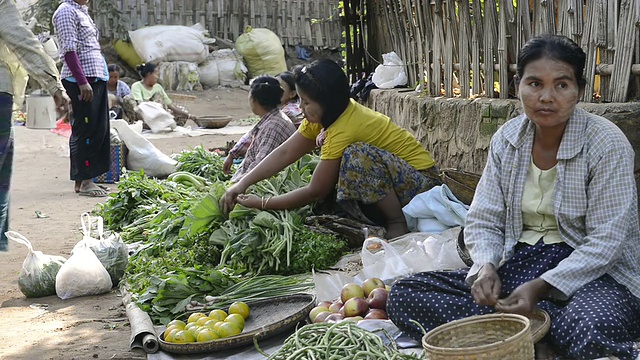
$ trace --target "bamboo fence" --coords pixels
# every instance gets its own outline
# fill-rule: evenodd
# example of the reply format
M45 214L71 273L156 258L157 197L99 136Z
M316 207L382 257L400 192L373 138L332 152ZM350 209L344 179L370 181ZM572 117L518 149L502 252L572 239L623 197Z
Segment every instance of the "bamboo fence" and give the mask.
M339 15L338 0L108 0L115 4L115 12L98 7L96 2L91 2L93 16L102 36L106 38L126 38L126 30L135 30L142 27L156 25L184 25L189 26L199 23L206 28L211 36L233 41L249 26L256 28L267 28L278 34L284 46L294 46L299 44L316 48L340 48L342 28ZM125 26L115 26L120 24Z
M513 80L518 49L533 36L549 33L563 34L582 46L587 55L585 70L587 85L583 101L624 102L638 97L640 68L640 7L638 0L441 0L346 0L353 9L357 6L366 9L357 13L345 13L351 24L358 23L366 37L363 41L347 45L347 61L354 69L358 63L370 71L378 64L383 53L395 51L405 63L410 87L421 85L424 93L429 96L464 97L486 96L492 98L509 98L515 95Z

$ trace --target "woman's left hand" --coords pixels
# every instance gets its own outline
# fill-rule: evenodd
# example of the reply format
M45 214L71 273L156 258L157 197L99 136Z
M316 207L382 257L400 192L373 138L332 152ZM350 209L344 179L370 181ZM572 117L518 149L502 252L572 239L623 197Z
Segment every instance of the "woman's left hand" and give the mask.
M509 296L504 299L500 299L495 306L495 310L510 313L515 313L525 315L533 313L537 306L537 302L548 294L550 287L544 280L538 278L527 282L517 287Z
M253 208L262 209L263 207L263 198L260 197L255 195L249 194L239 194L236 199L236 203L240 204L246 207Z

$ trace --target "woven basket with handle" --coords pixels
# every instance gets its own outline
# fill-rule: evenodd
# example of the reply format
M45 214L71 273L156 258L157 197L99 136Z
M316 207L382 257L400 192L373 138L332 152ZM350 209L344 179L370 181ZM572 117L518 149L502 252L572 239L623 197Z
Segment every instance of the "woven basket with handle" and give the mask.
M450 322L437 327L426 334L421 341L425 351L426 359L431 360L486 360L491 359L502 360L510 359L527 360L534 359L535 354L529 318L520 315L500 313L502 314L490 314L470 317Z

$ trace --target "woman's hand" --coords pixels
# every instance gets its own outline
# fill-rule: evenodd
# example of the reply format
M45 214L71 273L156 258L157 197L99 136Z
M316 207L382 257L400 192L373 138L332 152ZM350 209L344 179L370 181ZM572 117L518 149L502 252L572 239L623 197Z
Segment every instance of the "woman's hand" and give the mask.
M531 314L536 308L538 301L549 293L550 285L540 278L538 278L527 282L517 287L507 298L499 300L495 306L496 310L509 313L516 313L524 315Z
M84 101L88 102L92 101L93 97L93 91L91 85L87 83L88 84L79 85L81 99Z
M230 174L232 165L233 165L233 157L229 154L226 158L223 164L223 173L226 174Z
M223 211L226 215L232 210L237 200L237 197L241 194L247 189L239 184L241 183L237 183L230 187L225 193L221 199L222 203Z
M502 283L499 276L493 264L487 263L480 270L477 278L471 286L471 293L476 303L482 305L495 306L497 303L500 295Z
M265 204L264 202L265 198L262 198L258 196L249 194L241 194L237 196L236 201L237 203L249 208L265 209L264 208Z
M66 114L69 110L69 104L70 100L65 91L63 90L57 90L53 95L53 99L56 106L56 110L61 114Z

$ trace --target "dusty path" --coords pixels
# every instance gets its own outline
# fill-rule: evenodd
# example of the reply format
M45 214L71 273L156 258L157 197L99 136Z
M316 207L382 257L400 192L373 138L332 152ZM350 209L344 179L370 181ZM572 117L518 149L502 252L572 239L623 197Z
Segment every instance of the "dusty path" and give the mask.
M145 359L144 352L129 352L130 328L117 290L103 295L72 299L63 301L54 296L37 299L26 299L18 289L17 278L27 251L25 247L11 242L9 252L0 253L0 346L0 359ZM102 199L79 196L73 193L73 183L68 179L69 159L60 156L58 148L68 140L45 130L35 130L15 127L16 154L11 194L11 229L20 233L30 239L36 249L48 254L61 255L68 258L75 243L81 240L79 216L82 212L89 211ZM238 119L249 117L250 111L246 100L247 92L239 89L221 89L191 94L199 96L196 101L183 103L195 115L215 114L226 114ZM239 136L208 136L152 140L154 144L167 155L186 148L202 144L208 147L223 146L230 140L238 140ZM36 218L35 211L47 214L49 218Z

